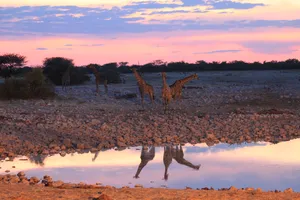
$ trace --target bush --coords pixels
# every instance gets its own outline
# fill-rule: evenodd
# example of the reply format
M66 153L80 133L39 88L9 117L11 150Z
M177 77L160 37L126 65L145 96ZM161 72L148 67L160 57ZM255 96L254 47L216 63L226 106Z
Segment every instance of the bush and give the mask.
M107 80L108 84L113 83L119 83L123 82L121 80L120 73L116 71L110 70L109 70L106 72L105 73Z
M121 83L122 81L121 82L120 71L119 73L117 67L116 63L108 63L110 64L106 64L102 66L101 66L97 64L90 64L86 67L91 66L93 66L100 74L100 84L103 84L104 80L107 79L107 83L109 84L114 83ZM88 72L92 72L93 73L91 69L88 69Z
M55 57L51 58L46 58L44 61L44 74L56 85L62 85L62 77L66 71L68 67L71 67L70 74L70 84L72 85L76 85L81 84L86 81L89 81L90 79L86 72L80 68L75 68L72 59L70 59L59 57Z
M42 99L51 98L55 96L54 86L46 81L41 68L38 69L34 69L30 72L25 75L25 79L20 79L14 78L6 79L4 83L0 85L0 98L3 99L23 99L40 98Z
M76 67L75 66L71 72L71 81L70 79L71 83L69 84L74 85L78 85L91 80L90 79L90 78L86 72L86 70L81 68Z

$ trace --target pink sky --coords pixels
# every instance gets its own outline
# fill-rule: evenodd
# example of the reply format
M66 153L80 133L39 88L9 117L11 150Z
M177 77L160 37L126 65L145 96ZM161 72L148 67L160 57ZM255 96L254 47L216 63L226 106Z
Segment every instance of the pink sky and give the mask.
M6 48L1 48L0 53L18 53L27 56L28 65L41 65L44 58L48 57L59 56L74 59L75 65L86 65L90 63L96 63L103 64L111 62L117 62L126 61L132 64L138 63L143 64L157 59L161 59L168 62L185 60L187 62L194 62L198 60L213 61L225 61L240 60L247 61L282 60L300 57L300 29L292 28L270 28L266 29L258 28L249 32L249 30L233 30L229 32L221 31L184 31L161 33L157 32L149 33L121 34L116 36L116 40L103 37L91 35L62 35L58 37L45 37L41 36L37 37L12 38L8 39L4 38L0 38L0 45ZM272 45L278 47L277 49L272 50ZM266 45L271 45L270 49L266 48ZM247 46L251 41L252 46ZM42 47L45 50L37 50Z

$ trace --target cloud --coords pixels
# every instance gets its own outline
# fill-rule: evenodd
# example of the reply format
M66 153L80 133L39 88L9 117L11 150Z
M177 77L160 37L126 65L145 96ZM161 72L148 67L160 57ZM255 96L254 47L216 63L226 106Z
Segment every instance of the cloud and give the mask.
M105 44L66 44L63 46L70 47L75 47L79 46L80 47L91 47L102 46Z
M243 51L241 50L213 50L215 51L201 52L196 52L192 54L209 54L224 53L237 53Z
M39 47L41 48L36 48L36 50L43 50L41 51L46 50L49 50L46 48Z
M233 28L262 27L300 27L300 19L294 17L294 12L287 12L291 9L300 8L300 4L296 4L292 8L282 6L283 11L279 11L273 7L269 7L272 1L262 0L256 0L251 3L240 0L229 1L219 0L175 0L161 0L151 1L133 0L120 3L121 6L108 8L104 6L92 7L81 7L81 3L74 3L73 6L35 6L40 3L36 1L34 6L2 7L0 15L0 36L22 35L20 32L31 34L87 34L104 35L126 33L142 33L154 31L158 31L165 32L177 30L228 30ZM282 13L277 15L268 15L272 11ZM282 16L282 19L276 19ZM94 5L98 3L94 1ZM58 1L56 5L60 5Z
M58 50L68 50L68 51L73 49L71 48L55 48Z
M174 8L179 6L181 4L179 3L175 3L171 4L165 3L161 3L149 1L145 1L147 2L137 2L130 5L127 5L122 8L125 9L149 9L166 8Z
M250 42L245 42L241 44L246 48L247 48L256 53L269 54L288 54L297 51L297 50L296 46L300 45L300 42L284 42L276 41L272 42L266 41L248 41Z
M261 3L242 3L230 1L220 1L222 2L218 2L212 3L213 8L216 9L229 9L227 8L236 9L249 9L253 8L257 6L265 6L265 4Z
M103 46L105 44L93 44L90 46Z

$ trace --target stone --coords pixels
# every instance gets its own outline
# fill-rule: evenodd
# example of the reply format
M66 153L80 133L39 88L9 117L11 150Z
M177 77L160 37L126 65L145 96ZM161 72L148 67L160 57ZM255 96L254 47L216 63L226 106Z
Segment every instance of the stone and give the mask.
M52 186L53 187L59 187L63 185L65 183L62 181L53 181Z
M40 179L36 177L31 177L29 181L31 185L32 184L36 184L39 183Z
M77 149L83 150L85 148L84 145L85 144L80 143L78 144L77 145Z
M137 184L133 187L138 188L142 188L144 187L140 184Z
M63 143L65 146L65 147L70 148L72 145L72 143L70 139L65 139L64 138Z
M98 197L92 199L94 200L113 200L111 197L105 194L102 194Z
M60 154L62 157L66 156L66 152L65 151L61 151L63 152L60 152Z
M293 189L292 188L288 188L283 191L286 193L292 193L293 191Z
M237 191L238 189L236 187L232 186L229 188L229 191Z
M25 176L25 173L22 171L18 173L17 176L21 177Z

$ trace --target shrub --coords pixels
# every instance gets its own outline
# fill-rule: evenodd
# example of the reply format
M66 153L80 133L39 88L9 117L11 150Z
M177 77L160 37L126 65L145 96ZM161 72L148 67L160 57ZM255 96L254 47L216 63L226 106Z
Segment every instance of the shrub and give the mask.
M43 74L42 69L38 68L39 69L34 69L30 72L25 75L25 79L21 79L13 78L6 79L4 83L0 85L0 98L3 99L23 99L40 98L42 99L51 98L55 96L54 86L50 83L47 82Z
M90 80L89 76L87 75L85 71L80 68L75 68L74 65L73 61L74 60L60 57L54 57L52 58L46 58L44 61L44 74L56 85L62 85L62 77L66 71L68 67L71 67L70 74L70 84L72 85L76 85L81 84L86 81Z
M109 71L105 72L105 74L107 78L108 84L113 83L119 83L123 82L121 80L120 73L116 71L112 70L107 70Z
M122 81L121 82L120 72L118 72L117 65L116 63L108 63L110 64L106 64L102 66L101 66L97 64L90 64L87 66L93 66L100 74L100 84L103 84L104 80L107 79L107 83L109 84L114 83L121 83ZM88 69L88 72L92 72L93 73L91 69Z
M75 66L71 72L71 85L77 85L81 84L90 80L90 78L86 72L86 70L81 68L76 67Z

